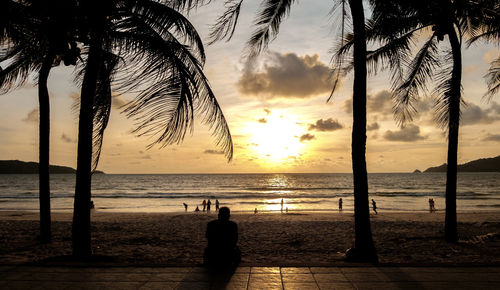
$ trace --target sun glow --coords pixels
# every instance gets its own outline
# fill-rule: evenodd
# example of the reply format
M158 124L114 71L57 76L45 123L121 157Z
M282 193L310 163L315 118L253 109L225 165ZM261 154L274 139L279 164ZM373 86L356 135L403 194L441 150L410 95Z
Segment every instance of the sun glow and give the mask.
M250 136L250 144L252 149L258 156L261 162L276 165L276 163L281 163L285 164L288 161L296 159L304 149L304 144L300 141L300 137L305 133L305 129L301 126L295 116L286 115L282 113L277 113L273 113L259 120L248 125L247 129Z

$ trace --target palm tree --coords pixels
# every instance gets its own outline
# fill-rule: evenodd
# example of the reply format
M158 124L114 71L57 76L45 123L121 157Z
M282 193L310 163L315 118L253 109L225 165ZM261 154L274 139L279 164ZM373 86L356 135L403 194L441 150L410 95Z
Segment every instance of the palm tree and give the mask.
M446 186L445 240L449 242L458 241L456 209L457 163L458 137L460 118L460 105L463 101L461 95L462 62L461 49L461 43L463 38L468 35L472 35L485 23L481 21L481 15L489 1L485 1L478 5L478 1L462 0L458 1L442 0L438 1L430 0L409 0L407 1L373 1L373 17L369 24L368 36L369 40L381 43L380 47L368 54L368 61L373 69L377 70L377 63L381 63L392 70L395 103L394 110L397 122L402 126L411 121L415 112L414 102L418 99L419 93L425 90L427 82L434 78L438 80L435 92L438 96L436 103L436 119L439 124L448 131L448 146ZM418 43L418 38L423 31L433 31L420 48L417 54L413 57L412 50L412 43ZM439 48L439 42L444 40L444 36L448 36L448 44L450 49L442 54ZM403 69L404 64L408 64L408 73Z
M0 62L7 61L8 65L0 71L0 87L3 93L23 85L33 71L38 73L39 121L39 190L40 212L40 242L51 242L50 189L49 164L50 114L49 96L47 82L50 71L57 58L64 59L65 64L74 64L76 60L74 54L76 46L70 46L71 25L59 9L66 10L71 9L72 1L5 1L2 8L4 13L1 18L0 26L0 43L5 47L0 56Z
M367 82L365 24L364 9L362 0L340 0L335 4L342 7L342 18L347 16L346 10L350 8L353 26L354 38L353 36L354 56L353 113L352 150L352 159L354 186L355 208L355 240L354 247L346 252L347 259L351 261L360 261L377 262L378 260L372 236L369 214L367 170L366 165L366 83ZM277 36L281 22L288 15L294 0L264 0L261 5L261 9L255 21L257 28L248 42L248 55L251 59L267 48L269 41ZM236 0L226 2L227 9L225 13L219 17L211 32L212 42L224 39L230 39L234 32L243 0ZM335 92L337 81L345 71L338 66L335 83L331 93Z
M202 70L205 56L201 39L192 25L178 10L189 9L199 1L121 0L111 0L101 1L94 0L80 2L79 11L79 27L82 41L88 45L88 53L84 69L81 96L78 141L77 179L76 183L72 234L73 248L73 255L79 257L88 257L91 253L90 211L91 185L91 172L96 167L103 135L109 117L111 100L111 82L116 90L129 91L140 91L136 98L126 106L125 113L138 122L135 131L138 135L152 135L157 137L155 142L163 146L182 141L188 129L192 130L194 114L204 114L203 122L211 126L217 144L225 153L229 161L232 157L233 147L229 130L223 114Z

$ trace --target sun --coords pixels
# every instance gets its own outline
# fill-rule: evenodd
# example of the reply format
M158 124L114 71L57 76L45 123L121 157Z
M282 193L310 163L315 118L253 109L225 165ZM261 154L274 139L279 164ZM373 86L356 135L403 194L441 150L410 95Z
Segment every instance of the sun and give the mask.
M300 142L300 138L305 132L304 128L300 125L297 117L292 115L286 114L282 112L274 112L269 115L254 122L248 124L247 130L250 136L251 148L257 154L261 160L270 163L277 163L296 158L304 150L304 144Z

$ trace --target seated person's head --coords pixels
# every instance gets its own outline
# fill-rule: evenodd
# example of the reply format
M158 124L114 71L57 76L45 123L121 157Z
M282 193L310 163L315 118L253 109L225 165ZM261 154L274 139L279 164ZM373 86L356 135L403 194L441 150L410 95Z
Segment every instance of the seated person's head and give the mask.
M218 219L221 220L229 220L230 214L230 209L227 207L221 207L219 210Z

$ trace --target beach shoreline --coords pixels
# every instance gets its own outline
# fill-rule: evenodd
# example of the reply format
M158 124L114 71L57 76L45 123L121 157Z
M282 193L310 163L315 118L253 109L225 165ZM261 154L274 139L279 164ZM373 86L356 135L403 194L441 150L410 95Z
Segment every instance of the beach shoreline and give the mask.
M500 212L460 212L458 216L459 244L444 243L444 212L382 212L376 215L371 214L372 230L381 264L410 264L414 265L445 264L453 265L460 264L500 264ZM314 212L262 213L254 214L235 212L231 219L239 224L239 244L243 258L242 265L263 266L313 266L344 265L344 251L353 246L353 212ZM216 212L206 213L113 213L94 211L92 215L92 241L94 254L112 257L117 265L179 266L195 266L202 262L203 250L206 244L205 229L207 222L217 217ZM53 240L52 244L40 245L36 239L39 231L38 212L14 211L0 211L0 260L5 264L40 263L49 258L71 254L71 229L72 213L53 212Z

